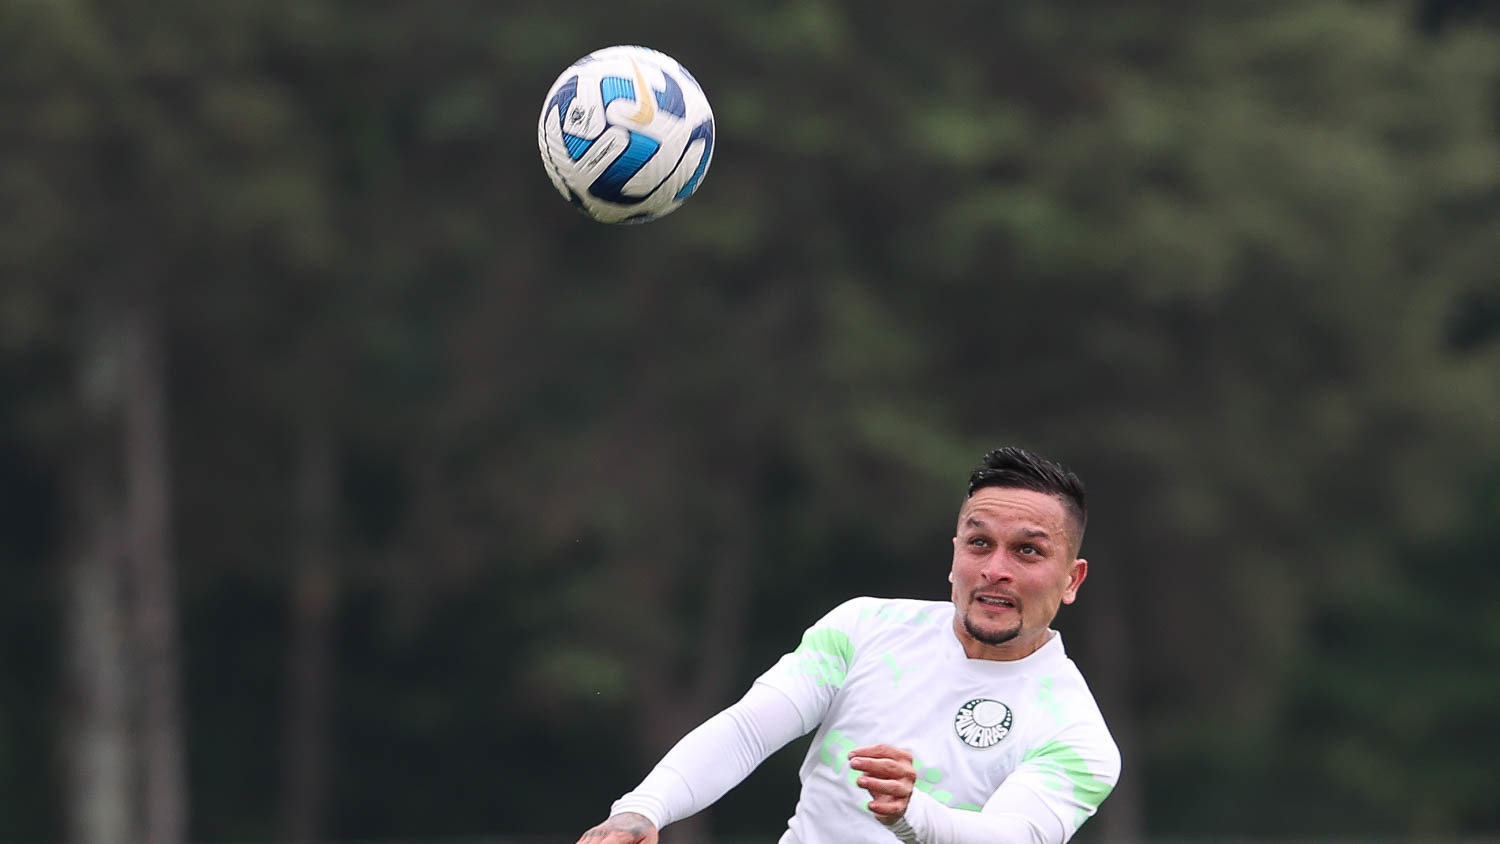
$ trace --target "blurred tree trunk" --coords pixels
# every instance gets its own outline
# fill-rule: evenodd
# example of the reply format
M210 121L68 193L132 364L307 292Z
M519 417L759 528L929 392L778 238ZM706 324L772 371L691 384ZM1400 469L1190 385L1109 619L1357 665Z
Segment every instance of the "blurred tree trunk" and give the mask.
M63 727L66 776L65 825L68 841L78 844L111 844L135 840L130 796L131 764L124 663L125 619L120 568L122 559L118 504L105 470L94 455L77 455L72 487L74 518L72 548L68 549L63 586L65 590L66 710Z
M165 366L159 317L154 302L144 298L126 309L121 319L126 526L125 530L133 601L132 636L142 771L143 835L151 844L177 844L185 839L188 807L185 782L179 690L176 602L170 534L170 499Z
M80 345L75 401L79 422L66 455L69 505L68 546L64 550L64 579L65 714L62 727L65 768L64 824L68 841L82 844L136 841L132 796L132 763L126 669L127 615L124 599L122 516L113 444L114 421L121 391L119 349L105 323L86 325Z
M281 807L283 837L294 842L316 841L321 835L326 791L329 748L328 719L331 691L330 675L332 622L337 596L337 583L333 562L334 459L329 425L321 418L303 423L298 466L299 558L291 582L291 620L287 706L282 751L283 766Z

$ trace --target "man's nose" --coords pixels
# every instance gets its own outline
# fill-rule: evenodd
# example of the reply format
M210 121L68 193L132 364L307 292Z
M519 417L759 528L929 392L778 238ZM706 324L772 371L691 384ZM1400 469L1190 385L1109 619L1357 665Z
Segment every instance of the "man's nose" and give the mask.
M1010 566L1004 555L996 553L990 557L981 568L980 573L985 580L992 583L1009 582L1012 578Z

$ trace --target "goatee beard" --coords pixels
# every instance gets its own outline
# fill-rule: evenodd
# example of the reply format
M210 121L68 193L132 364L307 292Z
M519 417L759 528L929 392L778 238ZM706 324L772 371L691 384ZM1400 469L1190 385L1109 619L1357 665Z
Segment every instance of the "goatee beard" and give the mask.
M976 627L969 615L965 614L963 621L965 629L973 638L986 645L999 645L1016 638L1020 632L1020 625L1012 629L996 631L983 631Z

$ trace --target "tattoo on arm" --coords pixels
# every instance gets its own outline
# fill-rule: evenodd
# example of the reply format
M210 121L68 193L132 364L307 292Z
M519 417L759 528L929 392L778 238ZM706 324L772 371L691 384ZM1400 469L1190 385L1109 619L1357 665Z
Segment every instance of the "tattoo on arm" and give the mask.
M586 840L608 838L612 833L621 832L635 836L643 836L648 830L647 825L631 820L618 821L620 822L602 824L585 832L581 838Z

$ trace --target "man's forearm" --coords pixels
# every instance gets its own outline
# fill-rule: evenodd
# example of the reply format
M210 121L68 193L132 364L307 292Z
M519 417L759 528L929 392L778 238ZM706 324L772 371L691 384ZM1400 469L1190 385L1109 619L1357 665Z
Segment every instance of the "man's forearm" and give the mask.
M757 684L738 702L725 709L683 737L637 787L614 803L611 813L635 812L651 820L658 829L707 808L750 774L766 757L806 731L796 708L784 694L772 688Z
M954 809L944 805L922 791L914 791L904 816L889 827L897 839L907 844L1048 844L1041 829L1023 815L1010 813L977 812Z

